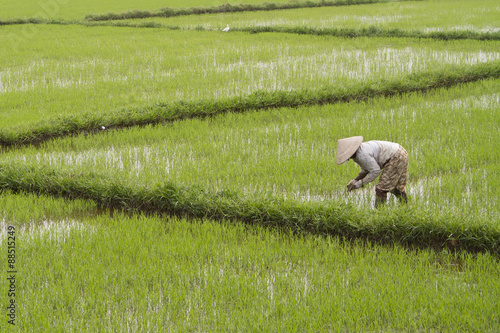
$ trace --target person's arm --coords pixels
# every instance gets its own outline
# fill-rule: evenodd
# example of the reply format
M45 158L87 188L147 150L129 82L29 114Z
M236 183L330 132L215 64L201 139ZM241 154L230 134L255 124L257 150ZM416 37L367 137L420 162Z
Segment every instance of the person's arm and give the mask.
M367 170L361 169L360 173L353 179L356 180L356 181L364 179L369 172Z
M367 184L373 181L378 177L381 172L381 170L377 163L375 162L373 166L368 170L366 174L361 180L363 183L363 185Z
M362 168L359 174L352 180L347 184L347 191L350 191L361 188L363 186L363 182L362 180L370 173Z
M359 189L365 185L371 182L377 178L381 171L379 166L375 159L371 156L367 154L361 154L358 154L354 160L361 168L360 172L356 178L350 181L347 186L347 190L350 191L357 189Z

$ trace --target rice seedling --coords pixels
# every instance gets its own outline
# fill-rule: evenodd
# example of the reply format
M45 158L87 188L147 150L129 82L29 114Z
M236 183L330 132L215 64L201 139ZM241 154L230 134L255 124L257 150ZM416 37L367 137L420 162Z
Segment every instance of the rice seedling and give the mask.
M52 219L73 218L78 218L91 215L97 210L96 204L88 200L85 201L76 199L71 201L47 196L39 196L35 194L26 193L22 195L18 195L6 189L2 189L0 193L0 219L4 222L14 223L16 226L21 227L34 221L39 221Z
M2 154L1 184L6 188L93 199L101 205L136 210L166 211L178 215L223 217L302 230L414 243L456 242L456 236L471 249L487 249L497 251L498 192L493 175L498 172L495 162L498 158L491 147L499 122L494 111L499 106L498 81L486 81L423 95L417 94L353 103L222 115L209 120L194 119L162 126L104 132L100 135L74 137L47 142L39 147L19 149ZM333 166L335 139L361 133L368 139L381 139L399 142L411 153L409 193L412 198L407 211L396 209L374 213L370 211L373 189L347 196L344 192L345 183L357 174L356 166L351 165L341 168ZM389 135L386 127L394 128Z
M279 331L356 331L360 330L393 331L410 330L467 331L471 330L492 331L499 325L497 299L500 288L498 282L498 259L488 254L471 255L466 253L435 252L430 250L408 250L397 245L383 246L360 242L348 243L333 237L300 235L232 222L137 216L105 213L91 218L82 216L68 223L66 219L41 221L18 230L19 276L22 280L16 300L19 310L16 325L8 328L18 332L45 330L58 331L114 330L221 331L238 330ZM27 209L46 206L48 216L52 207L44 203L48 199L42 196L37 199L4 193L0 198L4 202L12 201ZM24 217L10 216L5 224ZM0 329L7 329L7 321L1 320ZM0 263L3 272L4 259Z
M29 44L18 44L18 49L2 59L3 69L0 73L0 122L4 138L31 135L59 136L79 128L96 129L130 119L141 122L144 109L177 102L209 101L246 96L261 92L278 92L269 99L286 97L287 92L299 92L298 99L304 99L300 92L304 90L331 92L340 89L342 95L357 90L363 95L382 85L380 81L385 81L393 93L406 89L416 89L420 82L439 80L431 76L468 76L467 71L477 65L488 75L496 75L500 55L497 44L472 41L447 43L445 50L442 43L407 39L326 39L321 37L235 34L227 34L221 38L209 32L188 32L140 30L127 28L120 30L108 27L90 28L67 26L39 26L44 36ZM74 48L68 49L66 39L79 40ZM406 83L407 75L416 75L416 82ZM9 39L8 34L3 37L15 49L16 42ZM250 101L259 103L259 94L249 97ZM3 27L7 31L15 31L17 27ZM33 53L32 47L41 47L39 52ZM153 113L153 118L164 117Z
M189 29L202 28L208 30L218 30L228 24L234 29L253 30L258 31L267 27L270 31L280 29L299 32L310 28L310 33L325 33L334 28L346 30L376 28L383 34L387 34L391 31L408 32L420 32L422 36L438 32L443 33L450 33L465 31L479 33L484 35L498 33L500 29L498 22L499 11L495 0L442 0L436 1L383 2L366 5L358 5L338 7L309 8L276 12L240 13L230 13L223 15L211 15L163 18L159 17L128 20L123 21L132 24L138 24L142 22L153 22L167 26L175 26Z

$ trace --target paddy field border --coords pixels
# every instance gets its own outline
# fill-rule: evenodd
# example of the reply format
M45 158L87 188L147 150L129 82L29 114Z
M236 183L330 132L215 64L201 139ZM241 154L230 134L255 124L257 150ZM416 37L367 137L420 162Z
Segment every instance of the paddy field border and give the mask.
M300 232L320 233L336 235L349 239L358 238L379 242L396 242L404 245L422 247L460 249L474 252L487 251L500 256L500 233L485 226L463 228L463 221L451 223L441 223L450 216L431 216L404 209L395 212L391 212L375 221L373 217L354 212L350 207L341 205L329 206L287 202L276 199L254 201L229 192L211 193L197 187L181 187L171 182L150 190L145 187L135 188L101 179L99 175L89 174L68 175L49 168L40 169L0 164L0 189L79 199L91 199L104 208L167 214L196 218L231 219ZM456 67L452 70L417 73L396 79L364 84L353 87L327 87L317 90L306 90L287 92L256 92L250 95L225 99L205 100L190 102L160 103L142 108L120 110L113 114L101 115L93 114L63 117L36 124L28 130L17 128L0 132L0 146L14 148L21 145L40 144L44 141L85 132L96 133L103 127L110 129L161 123L192 118L203 118L225 113L281 107L293 107L365 100L381 96L393 96L415 92L422 92L492 78L500 78L500 61L471 66ZM29 24L74 24L94 26L108 25L115 26L180 29L161 25L153 22L137 24L126 22L93 22L150 17L160 17L227 12L286 9L274 4L264 4L260 9L255 6L222 6L205 9L195 8L152 12L134 11L126 13L87 16L85 21L68 21L57 19L24 18L0 21L0 25ZM424 32L371 27L359 29L328 29L272 27L251 27L233 30L251 33L271 32L335 36L352 38L361 36L376 37L431 38L442 40L459 39L500 40L500 33L463 31L447 32ZM386 2L374 0L370 1L303 2L303 8L318 6L336 6L341 3L352 4Z

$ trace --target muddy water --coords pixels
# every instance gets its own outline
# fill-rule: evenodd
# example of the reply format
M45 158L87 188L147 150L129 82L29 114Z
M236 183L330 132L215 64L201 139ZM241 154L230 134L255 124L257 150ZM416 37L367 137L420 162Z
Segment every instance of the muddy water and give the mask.
M16 228L16 238L21 242L30 242L41 238L46 241L51 241L59 243L65 241L73 232L86 233L90 235L95 233L96 229L95 227L73 220L61 220L59 221L49 220L38 222L31 222L20 226ZM3 236L6 234L8 226L13 224L3 218L0 222L0 232ZM0 245L1 247L5 237L0 237Z

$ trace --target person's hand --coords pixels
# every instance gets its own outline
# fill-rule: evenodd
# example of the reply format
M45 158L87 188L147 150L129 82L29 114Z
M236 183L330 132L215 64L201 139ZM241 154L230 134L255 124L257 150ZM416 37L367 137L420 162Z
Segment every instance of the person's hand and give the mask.
M353 190L361 188L363 184L361 180L351 180L347 185L347 190L348 192Z

